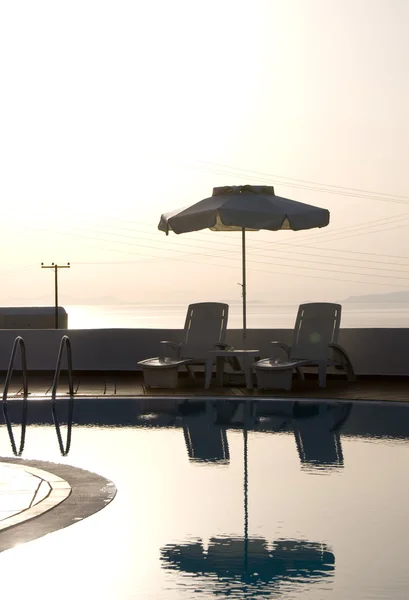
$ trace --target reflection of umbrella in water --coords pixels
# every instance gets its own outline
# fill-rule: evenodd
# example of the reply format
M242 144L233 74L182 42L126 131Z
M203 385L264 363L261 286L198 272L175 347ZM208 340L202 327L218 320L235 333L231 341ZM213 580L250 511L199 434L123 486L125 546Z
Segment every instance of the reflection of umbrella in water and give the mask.
M277 196L272 186L259 186L246 185L242 186L227 186L214 188L212 196L196 203L187 208L177 210L162 215L158 228L167 233L172 231L178 234L206 229L210 229L214 231L242 231L242 285L243 307L243 340L246 340L246 277L245 234L246 230L250 231L267 230L273 231L282 230L292 230L296 231L328 226L329 220L329 212L325 209Z
M189 542L185 544L172 544L162 547L161 556L165 568L208 577L217 577L221 586L226 585L233 587L240 582L258 589L287 581L305 583L332 576L334 572L335 557L326 545L303 540L276 540L270 546L264 538L249 538L246 545L245 538L227 538L219 537L210 539L207 551L200 540Z
M333 575L335 560L333 553L323 544L302 540L276 540L270 546L264 538L248 537L248 515L247 424L251 418L252 412L250 402L245 406L243 427L244 441L244 537L215 537L210 540L207 551L201 540L188 542L184 544L168 544L160 551L164 568L204 577L217 578L217 585L213 592L229 595L237 585L244 584L254 590L254 598L263 589L285 581L293 581L306 582ZM248 598L249 590L245 590ZM210 405L207 403L207 413Z

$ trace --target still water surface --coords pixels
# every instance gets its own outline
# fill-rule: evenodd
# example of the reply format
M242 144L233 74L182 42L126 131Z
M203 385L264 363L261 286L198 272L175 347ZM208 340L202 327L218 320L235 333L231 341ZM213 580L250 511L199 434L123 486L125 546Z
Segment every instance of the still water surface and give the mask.
M127 599L228 598L343 599L406 599L409 594L409 571L406 564L409 553L409 405L355 404L340 403L320 404L272 401L246 403L224 401L179 403L170 399L150 406L147 400L106 400L97 412L97 401L77 400L70 454L60 457L54 428L48 425L29 424L24 457L66 463L99 473L115 482L119 492L113 502L100 512L68 528L0 554L3 597ZM4 425L0 430L0 455L10 457L10 446Z

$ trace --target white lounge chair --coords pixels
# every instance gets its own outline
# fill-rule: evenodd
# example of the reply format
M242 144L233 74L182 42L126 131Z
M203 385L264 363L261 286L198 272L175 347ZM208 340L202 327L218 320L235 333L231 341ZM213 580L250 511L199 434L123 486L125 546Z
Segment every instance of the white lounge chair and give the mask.
M229 347L224 343L227 327L229 306L223 303L209 302L190 304L187 311L182 342L176 343L172 341L162 341L160 356L138 362L144 373L145 385L149 387L176 387L179 367L185 366L193 379L195 378L192 366L205 364L207 359L207 351L218 348L223 349Z
M291 389L293 371L296 370L299 376L303 379L302 367L317 366L318 370L319 387L325 387L327 370L328 366L334 366L344 370L349 381L355 381L354 369L347 353L337 342L339 333L342 307L338 304L328 303L310 303L300 305L296 320L292 345L290 346L280 342L272 342L270 357L256 362L255 367L258 387L262 389ZM278 355L280 349L286 353L286 358L282 359Z

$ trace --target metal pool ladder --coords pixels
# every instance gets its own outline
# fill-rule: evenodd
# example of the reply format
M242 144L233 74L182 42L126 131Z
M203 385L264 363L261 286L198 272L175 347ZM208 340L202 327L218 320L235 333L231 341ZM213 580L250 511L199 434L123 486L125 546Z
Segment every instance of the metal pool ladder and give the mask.
M27 418L28 390L26 356L25 344L23 339L21 336L17 336L14 341L11 354L3 392L2 403L2 407L4 418L7 428L13 453L16 456L21 456L24 449L26 432ZM8 391L14 368L14 364L18 348L20 351L23 379L23 403L21 417L21 431L19 448L17 448L12 425L8 413Z
M59 447L62 455L66 456L70 449L71 443L72 423L73 419L74 397L73 380L72 369L72 357L71 342L68 336L64 335L61 339L54 378L51 391L51 404L53 421L56 430ZM67 434L65 446L62 439L60 424L57 414L57 406L56 397L59 381L61 371L61 367L64 350L66 350L67 362L69 397L67 424Z

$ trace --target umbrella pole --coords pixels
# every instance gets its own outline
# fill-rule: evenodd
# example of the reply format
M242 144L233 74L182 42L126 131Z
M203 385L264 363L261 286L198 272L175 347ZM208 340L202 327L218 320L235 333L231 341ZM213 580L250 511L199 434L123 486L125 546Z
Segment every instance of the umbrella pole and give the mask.
M242 227L242 290L243 312L243 344L246 349L246 340L247 336L246 325L246 282L246 259L245 236L245 227Z

